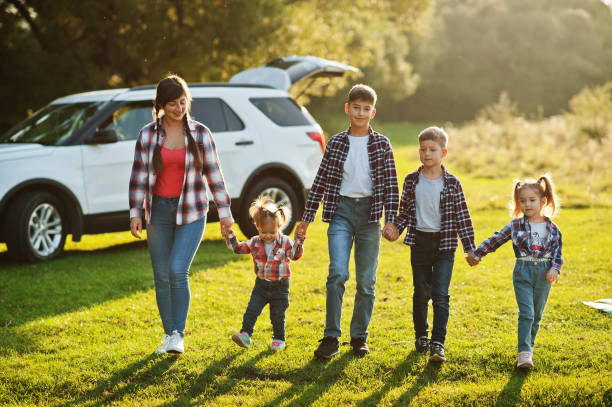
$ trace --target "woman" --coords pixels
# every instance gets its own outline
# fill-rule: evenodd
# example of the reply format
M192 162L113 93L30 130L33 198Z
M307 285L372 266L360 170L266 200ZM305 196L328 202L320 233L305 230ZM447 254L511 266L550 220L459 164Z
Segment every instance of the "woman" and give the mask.
M189 113L191 101L191 96L185 81L176 75L169 75L157 84L153 113L155 121L145 126L140 132L137 140L129 190L130 214L130 227L132 235L140 239L142 230L142 210L144 205L149 251L153 268L157 303L165 334L162 339L162 345L154 353L184 353L184 333L190 300L188 275L190 265L201 241L205 226L208 207L206 184L211 191L217 207L221 224L221 232L224 238L234 222L230 211L230 198L225 186L211 132L201 123L191 120Z

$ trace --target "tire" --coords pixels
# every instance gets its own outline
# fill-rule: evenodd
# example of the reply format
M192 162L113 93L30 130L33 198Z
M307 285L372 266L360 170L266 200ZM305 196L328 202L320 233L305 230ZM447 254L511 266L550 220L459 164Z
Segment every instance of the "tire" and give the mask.
M262 194L270 195L277 205L288 207L289 211L288 221L281 230L282 233L289 234L302 213L297 193L291 185L283 179L274 177L265 177L254 184L249 188L242 204L237 222L242 232L249 238L258 233L256 228L249 216L248 211L251 204L256 198Z
M15 201L11 206L8 213L5 232L7 248L10 255L19 261L32 262L51 260L60 255L64 248L67 232L66 216L61 213L63 209L59 199L46 192L29 192Z

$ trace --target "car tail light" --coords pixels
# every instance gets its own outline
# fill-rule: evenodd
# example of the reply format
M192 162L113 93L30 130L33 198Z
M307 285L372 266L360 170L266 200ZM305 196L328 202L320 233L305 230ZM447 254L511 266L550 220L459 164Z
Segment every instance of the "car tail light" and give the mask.
M323 134L319 132L307 132L307 134L311 139L319 142L321 148L323 153L325 152L325 143L324 141Z

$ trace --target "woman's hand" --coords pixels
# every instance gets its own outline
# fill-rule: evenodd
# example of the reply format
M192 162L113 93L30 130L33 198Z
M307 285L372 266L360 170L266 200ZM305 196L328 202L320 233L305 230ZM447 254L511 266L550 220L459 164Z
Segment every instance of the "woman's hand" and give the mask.
M232 227L234 223L233 218L229 216L220 219L221 230L221 234L223 238L227 238L228 233L232 230Z
M141 239L142 227L142 219L139 217L135 217L130 219L130 229L131 233L135 238L140 239Z
M555 283L559 280L558 279L560 273L557 269L551 268L550 268L546 274L546 280L550 283Z

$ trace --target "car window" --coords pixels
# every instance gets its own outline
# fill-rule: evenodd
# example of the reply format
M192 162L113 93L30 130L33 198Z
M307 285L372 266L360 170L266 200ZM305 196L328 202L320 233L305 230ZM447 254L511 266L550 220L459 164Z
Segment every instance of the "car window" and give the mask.
M153 120L152 115L152 109L151 102L139 102L124 105L117 109L109 119L107 119L101 127L105 129L113 129L117 134L119 140L132 140L136 139L141 129Z
M200 98L192 100L191 114L194 119L204 124L213 132L237 131L244 129L244 125L242 121L232 109L222 100L218 98Z
M82 103L56 104L48 105L6 132L0 138L0 143L36 143L46 145L55 145L70 136L73 132L77 130L104 105L104 102L95 102L93 103Z
M298 126L311 124L302 112L299 106L291 98L285 97L279 97L275 98L250 98L250 101L263 113L275 123L280 126Z

